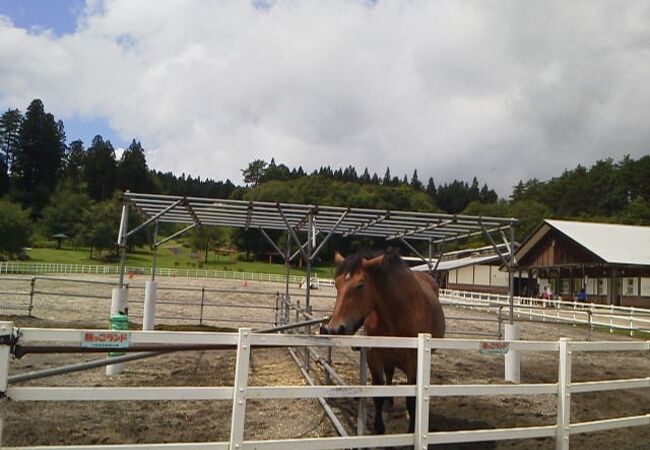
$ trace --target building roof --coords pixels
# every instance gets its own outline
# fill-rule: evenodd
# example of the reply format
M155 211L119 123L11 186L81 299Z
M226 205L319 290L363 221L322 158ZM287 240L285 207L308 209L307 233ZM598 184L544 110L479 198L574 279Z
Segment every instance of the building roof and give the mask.
M497 262L501 265L502 261L492 245L476 248L470 248L444 253L440 262L437 267L436 271L444 271L480 264L487 264ZM498 249L506 259L509 259L509 249L507 244L497 244ZM431 270L427 264L422 264L411 267L412 270L419 271L426 271ZM408 257L403 257L404 260L421 262L423 258L417 257ZM437 259L431 259L432 266L435 266ZM519 245L515 242L515 248Z
M551 229L555 229L600 258L605 262L610 264L631 265L650 265L650 227L614 224L556 220L546 220L531 234L516 252L515 256L518 261L541 240Z
M133 193L128 191L123 193L124 202L136 209L146 220L194 225L212 225L258 229L286 230L290 227L296 231L307 231L311 219L316 232L331 232L346 237L359 235L381 237L388 240L401 238L442 242L480 235L485 231L492 233L505 230L516 224L517 220L512 218L486 217L392 210L382 210L346 207L205 198Z
M447 260L443 260L438 264L437 271L445 271L473 265L490 263L495 262L501 262L500 257L495 254L489 255L471 256L455 259ZM422 264L410 268L411 270L418 271L429 271L430 269L427 264ZM435 267L435 258L433 261Z

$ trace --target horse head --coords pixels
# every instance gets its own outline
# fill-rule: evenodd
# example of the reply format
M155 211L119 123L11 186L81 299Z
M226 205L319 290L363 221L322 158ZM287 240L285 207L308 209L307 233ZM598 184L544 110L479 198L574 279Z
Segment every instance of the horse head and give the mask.
M369 258L362 257L356 254L345 258L339 253L335 252L335 262L337 267L335 281L337 296L332 315L328 324L321 327L320 334L354 334L363 324L365 319L372 313L376 305L376 298L371 274L371 270L383 262L385 254Z

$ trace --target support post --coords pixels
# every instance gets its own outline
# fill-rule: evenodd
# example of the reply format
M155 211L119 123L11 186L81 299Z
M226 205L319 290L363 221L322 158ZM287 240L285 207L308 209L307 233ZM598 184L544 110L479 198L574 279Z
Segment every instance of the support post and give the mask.
M571 367L572 363L570 345L570 339L564 338L560 338L559 347L558 382L557 422L556 433L556 450L569 450L570 422L570 409L571 395L569 389L571 382Z
M431 336L428 334L419 334L417 352L418 358L417 362L416 395L416 412L414 434L414 449L421 450L428 450L429 419L430 393L431 350L430 345Z
M505 355L505 381L516 383L520 383L520 351L510 349ZM507 341L520 340L520 333L519 324L507 323L509 324L505 324L505 340Z
M29 303L28 308L28 317L32 317L33 306L33 302L35 293L35 289L36 277L32 277L30 283Z
M111 307L110 316L126 316L128 319L128 291L126 287L118 287L112 289ZM120 373L122 369L123 364L115 364L106 366L106 375L111 376Z
M308 228L306 268L306 285L305 308L305 319L311 316L311 306L310 302L311 282L312 255L314 246L315 233L314 232L313 211L310 210L308 217ZM304 348L304 368L308 373L310 369L310 357L309 348ZM305 334L310 334L310 327L307 327Z
M250 337L251 329L242 327L239 331L235 372L234 389L231 426L230 445L230 450L239 450L243 448L244 430L248 378L250 359Z
M125 261L127 240L128 224L128 203L125 202L123 205L117 243L120 249L119 281L119 286L123 287L124 283Z
M203 286L201 290L201 301L200 310L199 325L203 325L204 302L205 298L205 287Z
M145 284L144 302L143 321L142 330L145 331L150 330L154 330L155 326L155 315L157 295L157 282L153 280L148 280Z

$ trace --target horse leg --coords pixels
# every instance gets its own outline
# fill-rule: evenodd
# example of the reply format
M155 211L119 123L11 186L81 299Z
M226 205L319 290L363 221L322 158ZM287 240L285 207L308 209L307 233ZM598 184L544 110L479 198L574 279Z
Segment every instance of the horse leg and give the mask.
M415 414L416 398L412 396L409 396L405 398L407 410L409 418L409 423L408 432L410 433L414 432L415 420ZM408 384L415 385L417 382L417 362L416 360L411 364L409 364L408 370L405 371L407 376L407 380Z
M381 357L375 349L369 349L366 354L366 360L371 373L372 383L374 385L384 385L384 369ZM373 432L376 434L385 434L385 429L382 414L385 397L373 397L375 418L374 416Z
M384 368L384 372L386 379L386 384L387 386L391 386L392 384L395 368L396 367L392 366L385 365ZM385 397L385 399L389 408L392 408L394 403L393 397Z

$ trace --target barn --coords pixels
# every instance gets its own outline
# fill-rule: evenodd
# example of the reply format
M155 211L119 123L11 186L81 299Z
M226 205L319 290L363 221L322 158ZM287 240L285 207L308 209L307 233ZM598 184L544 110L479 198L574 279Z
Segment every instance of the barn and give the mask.
M614 224L556 220L544 220L515 251L516 262L520 270L528 271L531 282L540 293L547 285L554 297L558 296L565 300L572 300L578 291L584 288L588 297L588 301L596 303L650 308L650 227Z

